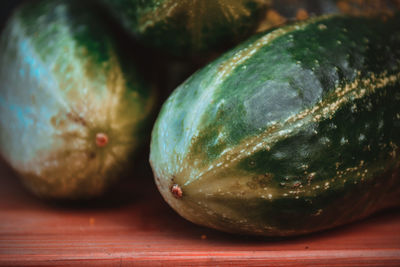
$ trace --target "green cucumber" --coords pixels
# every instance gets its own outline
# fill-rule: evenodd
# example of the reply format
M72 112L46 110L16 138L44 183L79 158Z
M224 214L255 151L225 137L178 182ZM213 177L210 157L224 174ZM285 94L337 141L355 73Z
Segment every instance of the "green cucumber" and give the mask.
M49 1L30 2L18 9L7 24L0 41L0 151L5 160L19 173L27 187L38 196L45 198L72 199L87 198L99 195L115 180L126 166L131 164L129 159L143 141L145 127L154 104L154 93L151 86L141 78L134 63L135 59L125 53L114 39L113 29L103 22L101 14L88 2L76 1Z
M283 27L254 37L230 51L196 73L176 89L164 105L153 129L150 159L157 185L164 198L180 215L197 224L235 233L275 236L297 235L326 229L360 219L378 210L400 203L399 157L400 131L400 16L387 19L339 16L323 16Z
M102 0L113 12L118 20L120 20L127 30L134 34L135 37L146 44L163 50L176 55L187 55L200 53L204 53L212 49L216 49L241 39L250 33L255 28L262 17L269 1L269 0L222 0L217 1L211 0L149 0L145 1L129 0Z

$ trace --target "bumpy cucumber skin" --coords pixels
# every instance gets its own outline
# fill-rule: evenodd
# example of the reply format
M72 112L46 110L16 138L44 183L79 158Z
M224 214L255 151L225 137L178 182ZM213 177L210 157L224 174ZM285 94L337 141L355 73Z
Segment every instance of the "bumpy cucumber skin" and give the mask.
M252 38L199 71L178 87L164 105L153 129L150 159L157 185L165 200L182 216L195 223L229 232L273 236L299 235L329 228L359 219L386 207L399 204L400 194L399 177L400 111L400 20L398 16L385 21L375 18L362 18L338 16L329 16L287 26Z
M0 153L21 176L23 181L32 192L43 198L64 199L74 199L89 198L103 193L112 182L118 178L124 168L131 164L129 160L142 142L148 118L154 105L154 94L151 87L141 79L133 63L135 59L125 55L113 38L113 31L103 22L101 17L89 2L56 0L28 3L17 10L10 20L1 37L0 52ZM106 144L97 142L98 133L102 137L107 136Z
M205 53L211 50L220 48L239 40L251 33L263 16L270 0L221 0L217 1L211 0L151 0L147 1L127 0L101 0L115 13L115 17L120 20L128 31L132 32L137 38L146 44L157 48L178 56L190 55L194 55L198 53Z

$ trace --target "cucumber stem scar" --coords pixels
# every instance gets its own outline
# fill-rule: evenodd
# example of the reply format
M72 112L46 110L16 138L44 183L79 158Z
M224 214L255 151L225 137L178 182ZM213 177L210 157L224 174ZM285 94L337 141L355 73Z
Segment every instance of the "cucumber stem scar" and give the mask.
M180 199L182 197L183 193L182 189L181 188L178 184L174 184L171 188L171 193L173 194L175 198Z
M109 141L107 135L103 133L97 133L96 136L96 145L99 147L103 147L107 145Z

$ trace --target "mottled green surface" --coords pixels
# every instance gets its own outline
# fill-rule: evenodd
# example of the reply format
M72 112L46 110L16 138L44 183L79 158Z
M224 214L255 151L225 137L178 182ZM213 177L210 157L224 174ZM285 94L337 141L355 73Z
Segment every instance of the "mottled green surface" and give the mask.
M86 198L100 194L120 175L122 170L133 163L128 160L142 142L144 127L153 107L154 96L150 87L139 75L135 66L135 59L122 50L113 29L103 22L102 13L90 2L57 0L28 3L18 9L9 22L1 37L0 52L0 150L3 157L20 173L29 189L41 197L58 198ZM105 134L108 138L108 144L103 147L96 145L96 134Z
M128 30L134 34L137 38L146 44L163 50L176 55L186 55L199 53L226 46L250 34L264 14L268 0L153 0L149 1L127 0L102 0L114 13L116 18L120 20Z
M159 189L169 204L183 216L196 223L231 232L267 235L292 235L316 231L342 224L361 218L379 209L399 203L399 179L397 175L399 160L400 128L400 20L398 16L384 22L379 19L334 16L317 18L256 36L221 57L191 77L177 89L164 105L153 131L150 159ZM176 183L183 192L182 199L175 198L169 189Z

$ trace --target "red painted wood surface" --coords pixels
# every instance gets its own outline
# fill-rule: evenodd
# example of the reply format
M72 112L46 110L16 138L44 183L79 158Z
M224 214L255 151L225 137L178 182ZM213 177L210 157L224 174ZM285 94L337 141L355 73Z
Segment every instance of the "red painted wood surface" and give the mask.
M385 265L400 266L400 210L396 209L380 213L365 220L332 230L307 236L285 239L260 238L235 236L196 226L180 217L164 203L153 183L151 175L148 171L129 181L125 181L108 196L93 203L67 205L53 205L37 199L25 191L19 183L15 174L4 162L0 162L0 265L57 265L64 266L77 265L156 266L203 265L258 266L285 265L332 266L346 265L379 266Z

